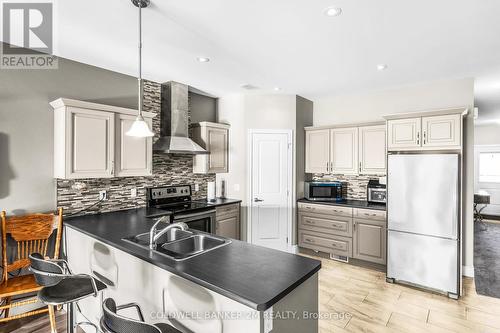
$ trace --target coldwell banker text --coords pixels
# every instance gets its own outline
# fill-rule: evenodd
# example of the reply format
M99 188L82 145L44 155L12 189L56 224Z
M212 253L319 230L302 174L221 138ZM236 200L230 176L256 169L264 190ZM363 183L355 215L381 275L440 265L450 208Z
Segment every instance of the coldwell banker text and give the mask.
M26 3L12 2L3 2L2 6L3 30L3 40L1 54L0 68L5 69L57 69L58 65L57 57L52 55L53 49L53 4L49 2Z

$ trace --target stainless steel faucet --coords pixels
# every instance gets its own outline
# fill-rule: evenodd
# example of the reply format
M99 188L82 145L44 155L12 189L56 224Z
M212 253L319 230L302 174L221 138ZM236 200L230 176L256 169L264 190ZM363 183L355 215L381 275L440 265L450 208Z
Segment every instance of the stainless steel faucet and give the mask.
M157 227L160 223L164 222L167 218L170 222L170 216L164 216L159 219L156 222L151 228L150 231L150 238L149 245L152 250L156 249L156 243L157 239L173 228L178 228L184 231L188 229L188 225L187 224L182 222L174 223L169 224L159 232L157 231Z

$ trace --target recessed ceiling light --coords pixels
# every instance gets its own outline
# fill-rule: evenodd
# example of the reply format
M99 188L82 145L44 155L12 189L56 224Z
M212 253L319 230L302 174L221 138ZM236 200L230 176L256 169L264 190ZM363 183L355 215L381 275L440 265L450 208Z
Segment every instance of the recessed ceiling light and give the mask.
M332 17L338 16L342 13L342 9L340 7L336 7L332 6L333 7L329 7L324 11L325 15Z
M210 61L210 59L206 57L198 57L197 60L202 63L205 63Z
M379 71L383 71L387 69L388 67L388 65L386 64L378 64L377 66L377 70Z
M280 91L283 90L279 87L274 87L274 91Z

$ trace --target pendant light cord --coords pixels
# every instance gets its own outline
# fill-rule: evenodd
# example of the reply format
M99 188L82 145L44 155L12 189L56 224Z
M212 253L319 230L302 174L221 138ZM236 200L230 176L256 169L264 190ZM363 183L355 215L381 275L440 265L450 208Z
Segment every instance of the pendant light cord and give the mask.
M139 6L138 4L139 12L139 20L138 18L139 26L139 41L138 48L139 54L138 52L139 57L138 72L138 89L139 101L138 105L139 115L142 119L142 115L143 93L142 71L142 1L139 1Z

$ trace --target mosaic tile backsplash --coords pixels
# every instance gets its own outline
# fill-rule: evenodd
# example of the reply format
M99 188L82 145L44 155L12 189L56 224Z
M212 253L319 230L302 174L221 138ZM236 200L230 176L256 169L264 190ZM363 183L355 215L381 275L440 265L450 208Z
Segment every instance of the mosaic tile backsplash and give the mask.
M313 180L318 181L344 181L348 183L347 188L347 199L362 200L367 200L367 184L370 179L377 179L381 176L371 175L342 175L320 174L313 174Z
M128 177L93 179L65 180L57 179L57 206L62 207L66 216L92 214L141 207L146 205L146 187L185 184L199 184L199 191L193 193L194 199L201 199L206 198L207 188L207 182L215 180L215 174L192 174L193 167L192 155L153 154L153 175L145 177ZM150 81L144 81L144 111L157 113L153 120L153 130L155 134L155 139L159 137L160 127L161 85ZM100 190L106 190L109 199L81 212L81 210L98 202ZM130 191L137 188L137 196L132 199Z

